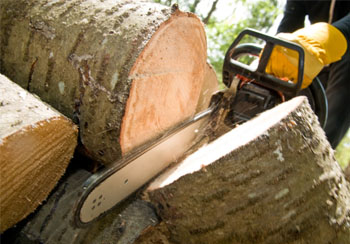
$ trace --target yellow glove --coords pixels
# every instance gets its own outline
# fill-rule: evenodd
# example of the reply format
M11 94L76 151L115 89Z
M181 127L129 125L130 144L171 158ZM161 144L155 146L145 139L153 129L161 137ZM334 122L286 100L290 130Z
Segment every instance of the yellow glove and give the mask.
M277 37L300 44L305 53L304 72L302 87L303 88L307 87L318 74L324 66L336 61L340 60L347 49L347 42L343 34L335 27L326 23L317 23L298 30L292 33L281 33L277 35ZM287 78L295 83L297 82L298 68L298 54L296 51L280 46L275 46L272 53L266 68L266 72L280 78Z

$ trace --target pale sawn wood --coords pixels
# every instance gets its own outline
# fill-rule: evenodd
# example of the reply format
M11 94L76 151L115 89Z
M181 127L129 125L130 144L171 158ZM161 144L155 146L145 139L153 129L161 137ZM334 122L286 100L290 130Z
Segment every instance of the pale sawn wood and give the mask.
M147 1L139 0L134 1L54 0L45 1L3 0L0 6L0 34L1 40L0 71L14 81L30 91L36 93L42 99L76 122L80 129L80 140L88 155L101 163L110 164L134 148L155 138L172 127L190 117L195 113L206 70L206 40L203 24L194 14L182 12L175 6L172 8Z
M14 225L36 209L47 197L65 171L66 168L73 155L74 150L77 143L77 126L73 124L70 120L16 84L12 82L4 76L0 74L0 193L0 233Z

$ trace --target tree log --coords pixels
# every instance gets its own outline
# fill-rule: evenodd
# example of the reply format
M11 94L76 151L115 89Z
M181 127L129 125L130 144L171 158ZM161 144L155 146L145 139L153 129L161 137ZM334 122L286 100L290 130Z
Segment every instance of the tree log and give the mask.
M206 40L203 25L194 14L181 12L175 6L171 8L142 0L117 2L113 0L96 1L92 0L75 0L69 1L59 0L37 1L18 0L2 0L1 5L1 18L0 23L1 49L0 64L1 72L22 86L37 94L45 101L79 124L81 141L89 155L97 160L106 164L118 159L123 155L139 145L155 138L163 132L194 114L196 109L206 69Z
M182 162L164 173L151 184L144 193L144 201L131 197L123 207L115 209L86 229L78 229L72 226L72 210L79 191L79 183L72 187L72 178L82 180L81 173L77 172L63 181L60 186L47 202L25 226L20 232L21 239L51 243L115 243L119 244L142 243L148 244L201 243L323 243L341 244L349 243L350 193L349 186L333 156L333 152L306 99L299 97L283 104L236 128L190 155ZM153 209L157 210L160 223L154 213Z
M224 135L190 155L182 162L170 169L148 187L147 196L155 207L163 223L156 228L152 228L141 237L138 243L296 243L350 243L350 187L334 157L333 152L315 116L307 102L307 98L298 97L275 108L244 124Z
M75 166L76 157L70 165L70 169L60 182L48 199L46 204L40 207L36 213L27 218L20 226L5 233L3 239L5 243L34 243L57 244L83 244L81 243L92 244L110 243L117 244L128 244L133 243L135 239L139 237L142 231L148 227L158 223L158 219L152 207L148 203L133 197L120 207L109 212L109 214L96 221L86 228L78 228L74 225L73 218L75 203L79 199L84 181L92 174Z
M77 127L68 119L42 102L31 94L12 82L4 76L0 74L0 186L0 232L2 232L24 218L30 213L34 211L46 198L64 172L73 154L77 141Z

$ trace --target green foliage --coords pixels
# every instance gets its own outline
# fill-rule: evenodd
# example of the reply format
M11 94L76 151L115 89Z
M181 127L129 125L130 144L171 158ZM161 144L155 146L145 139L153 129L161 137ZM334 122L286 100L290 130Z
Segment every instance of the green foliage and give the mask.
M215 13L211 16L206 26L206 30L208 43L208 57L209 61L213 66L216 71L220 84L222 80L222 70L223 60L226 52L234 40L242 30L249 27L266 33L272 25L277 16L283 11L278 8L278 0L233 0L228 7L232 8L232 13L229 17L219 20L220 14L223 10L219 8L215 9ZM153 0L156 2L170 6L173 4L177 3L181 10L193 12L197 14L202 20L206 18L210 7L205 10L198 8L202 1L198 0ZM335 155L340 164L344 169L350 162L350 128L347 134L337 148ZM247 38L241 41L244 42L256 42L258 41L251 38ZM210 0L206 0L209 4ZM226 0L218 0L222 2ZM210 3L213 4L214 0Z
M243 17L238 19L234 18L222 21L218 21L213 17L206 27L208 39L208 58L216 71L220 82L221 81L222 65L224 56L229 47L241 31L246 28L251 28L259 30L266 33L272 25L274 20L281 11L277 8L277 0L260 0L254 2L246 1L245 9L246 13ZM258 42L251 38L247 38L242 42ZM233 16L239 13L240 9L236 9L233 13Z

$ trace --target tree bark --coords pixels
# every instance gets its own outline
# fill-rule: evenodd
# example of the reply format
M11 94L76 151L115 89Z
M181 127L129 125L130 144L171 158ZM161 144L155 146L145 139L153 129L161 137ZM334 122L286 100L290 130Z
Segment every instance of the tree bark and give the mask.
M169 170L149 186L146 197L156 206L157 212L162 220L162 225L152 228L140 238L138 243L300 243L350 243L350 187L334 157L333 152L315 116L305 98L298 97L277 107L242 125L219 138L190 155L180 164Z
M344 171L345 176L348 181L350 182L350 162L349 162L347 167Z
M343 244L349 243L350 191L349 186L334 158L333 153L317 120L306 99L299 97L283 104L236 128L190 155L182 162L169 170L153 181L143 195L143 200L135 199L136 195L129 198L125 205L111 211L104 217L85 229L78 229L72 226L72 210L75 202L79 195L79 184L72 185L73 179L82 179L80 170L65 179L48 201L25 226L20 232L21 238L48 243L148 243L168 244L181 243L319 243ZM59 194L63 186L67 186L63 194ZM158 212L159 221L154 212L154 208ZM45 228L41 227L46 220Z
M74 210L76 202L79 199L84 181L92 174L75 166L76 159L73 159L68 172L62 179L48 199L46 204L40 207L37 212L28 218L17 228L5 233L4 243L34 243L57 244L80 244L84 243L89 244L113 243L114 244L129 244L134 242L140 235L143 230L158 223L158 218L155 213L152 206L148 203L132 196L129 200L119 207L111 211L105 216L85 228L79 228L74 225L73 218Z
M195 0L193 4L191 6L190 4L190 8L189 11L193 13L195 13L198 5L200 2L200 0Z
M54 107L79 124L81 141L89 155L100 162L107 164L116 160L139 145L155 138L166 130L194 114L196 109L206 69L206 40L203 25L194 14L181 12L175 7L170 8L165 6L140 0L136 1L120 1L108 0L102 1L84 0L60 1L50 0L46 1L2 0L1 5L1 20L0 24L1 48L0 65L1 71L17 83L35 93Z
M219 0L215 0L212 4L211 8L207 15L203 20L204 25L205 24L208 24L209 20L210 20L211 16L216 9L217 4Z
M18 222L36 209L46 198L64 172L73 154L77 141L77 127L68 119L17 85L13 83L3 75L0 75L0 178L0 213L1 217L0 226L0 233Z

